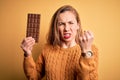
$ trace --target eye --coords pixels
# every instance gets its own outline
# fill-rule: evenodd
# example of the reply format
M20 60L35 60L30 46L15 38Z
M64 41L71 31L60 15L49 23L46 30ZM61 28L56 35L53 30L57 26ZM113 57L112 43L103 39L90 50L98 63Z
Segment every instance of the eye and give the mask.
M74 24L74 23L70 21L69 24Z
M61 26L65 24L62 22L58 22L58 26Z

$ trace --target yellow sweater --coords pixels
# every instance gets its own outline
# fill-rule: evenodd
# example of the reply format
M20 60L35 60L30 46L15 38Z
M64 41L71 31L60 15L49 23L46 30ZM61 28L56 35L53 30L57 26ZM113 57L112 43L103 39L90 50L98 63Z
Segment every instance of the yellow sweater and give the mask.
M49 45L46 45L43 50L42 52L35 63L32 57L32 56L25 57L24 60L24 64L23 62L24 67L24 71L28 79L29 80L41 80L44 75L46 75L46 80L98 80L98 74L97 70L98 66L98 55L97 48L94 46L92 46L93 56L90 58L86 58L82 56L81 55L81 50L79 45L73 46L75 47L67 48L62 48L58 46L54 47Z

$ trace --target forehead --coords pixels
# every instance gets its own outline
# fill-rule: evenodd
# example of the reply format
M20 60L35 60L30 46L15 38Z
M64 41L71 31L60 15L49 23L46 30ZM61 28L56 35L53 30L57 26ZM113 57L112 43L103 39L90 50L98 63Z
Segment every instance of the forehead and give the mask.
M66 11L64 12L59 14L58 19L58 21L72 21L76 20L75 14L71 11Z

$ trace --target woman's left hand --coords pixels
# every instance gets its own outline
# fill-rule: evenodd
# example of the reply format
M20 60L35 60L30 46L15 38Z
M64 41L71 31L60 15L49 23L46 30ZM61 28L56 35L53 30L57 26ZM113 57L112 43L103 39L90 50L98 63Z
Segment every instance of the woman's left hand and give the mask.
M91 51L91 47L94 39L93 33L90 31L84 31L83 35L81 36L80 37L80 45L82 49L82 52L85 53L88 51Z

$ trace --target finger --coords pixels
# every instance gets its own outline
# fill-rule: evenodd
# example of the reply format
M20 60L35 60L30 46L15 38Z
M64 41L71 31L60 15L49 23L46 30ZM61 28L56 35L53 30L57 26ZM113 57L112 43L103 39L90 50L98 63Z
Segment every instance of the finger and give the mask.
M83 39L81 35L79 38L81 43Z
M29 40L26 45L27 47L32 46L35 44L35 40L33 39L34 40Z
M85 32L84 30L84 36L86 37L86 41L90 40L89 39L89 35L86 30Z
M87 37L86 31L85 30L82 36L81 34L80 41L82 42L86 42L88 38Z
M92 37L90 38L94 38L93 32L89 31L86 32Z
M31 51L33 47L33 45L36 43L34 42L29 42L28 44L24 46L23 44L23 50L26 51L30 50Z
M30 38L26 40L26 43L33 42L35 42L35 39L34 38Z
M26 37L26 39L25 37L21 43L22 44L23 44L27 41L32 39L32 37Z
M86 42L86 37L87 36L83 35L82 40L82 42Z
M22 48L27 47L31 46L29 45L34 45L35 43L35 42L34 38L28 38L30 39L26 38L25 38L22 43L21 46Z
M26 42L28 42L34 40L34 38L30 37L28 37L23 40Z
M30 42L35 42L35 39L31 37L27 37L29 38L25 38L23 41L23 45L26 45Z

